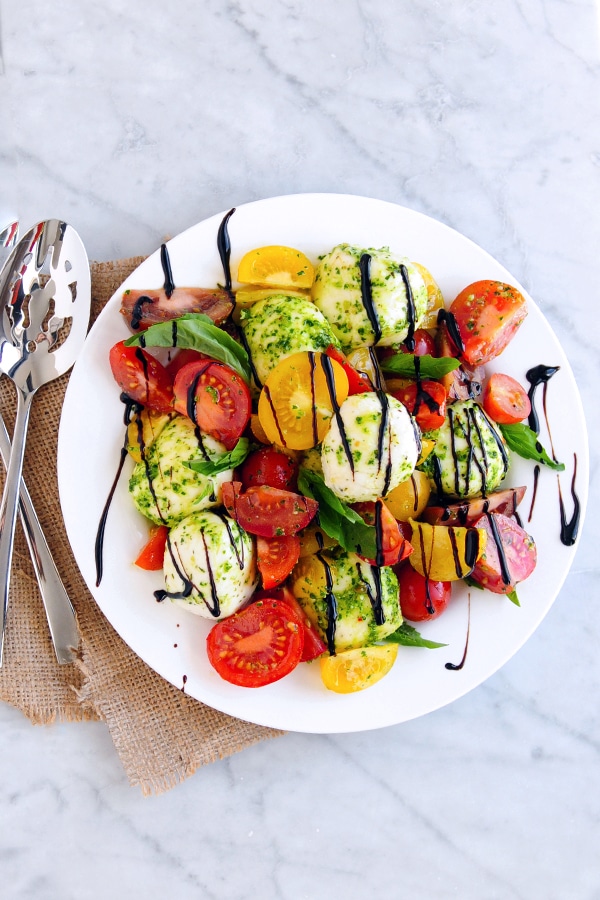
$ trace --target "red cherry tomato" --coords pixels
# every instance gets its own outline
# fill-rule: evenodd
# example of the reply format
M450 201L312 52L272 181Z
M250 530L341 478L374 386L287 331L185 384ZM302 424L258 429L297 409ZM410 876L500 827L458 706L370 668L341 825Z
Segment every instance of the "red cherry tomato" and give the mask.
M425 355L436 356L436 346L434 338L424 329L416 329L413 336L414 342L414 350L410 351L416 356L421 356Z
M143 569L151 571L157 571L163 568L164 556L167 538L169 530L166 526L155 526L150 529L150 536L148 541L143 548L135 561L135 565Z
M478 281L466 287L451 304L450 311L454 316L459 330L463 345L461 356L469 365L484 365L499 355L511 340L527 313L525 298L516 288L498 281Z
M255 595L256 599L274 598L287 603L293 610L303 623L304 633L304 643L301 661L310 661L322 655L327 649L327 645L321 637L313 624L307 616L290 589L285 586L268 592L264 591L258 591Z
M507 594L512 592L517 584L527 578L536 567L537 553L534 541L515 520L497 512L484 515L475 522L475 527L484 529L487 534L486 546L471 575L472 579L485 588L495 593Z
M272 538L287 535L293 535L307 526L317 512L318 503L310 498L288 491L281 490L263 485L250 487L247 491L241 492L241 482L225 482L222 486L223 503L229 513L245 531L258 536Z
M260 687L281 679L295 668L302 656L304 633L301 621L291 607L281 600L270 598L256 601L244 609L217 623L210 631L207 638L207 650L209 661L223 679L233 684L244 687Z
M377 527L381 535L381 561L362 557L372 565L392 566L405 559L412 553L413 547L401 532L398 523L384 501L380 499L374 502L355 503L353 507L368 525L373 525Z
M205 432L224 444L227 450L232 450L248 424L251 413L251 397L249 388L239 374L222 363L208 359L185 365L176 375L174 384L175 410L191 419Z
M284 535L271 538L257 537L257 565L262 578L263 587L267 590L278 586L287 578L298 561L300 553L300 538L296 535Z
M244 489L254 485L266 485L276 488L293 490L296 486L298 470L298 465L292 458L281 452L269 447L260 449L250 454L242 465L240 475Z
M484 393L483 406L486 413L496 422L500 424L516 424L528 417L531 411L531 404L527 392L516 380L507 375L496 373L490 377Z
M403 617L411 621L417 622L435 618L443 612L451 598L451 583L435 581L426 578L414 569L412 565L408 564L399 568L396 572L399 584L400 607Z
M332 345L326 349L326 354L340 364L343 368L347 376L349 385L348 396L366 392L372 392L373 388L367 376L363 373L358 371L348 363L343 353Z
M166 367L167 371L173 380L179 371L186 365L193 362L199 362L211 359L209 356L191 348L181 348L176 354Z
M159 412L168 413L173 411L173 398L171 380L165 368L153 357L140 347L127 347L123 342L119 342L110 349L109 360L113 376L123 392L134 401Z
M416 383L411 384L403 389L392 392L393 396L402 403L415 418L420 427L424 432L439 428L444 423L446 410L446 390L441 383L434 381L422 381L419 389Z

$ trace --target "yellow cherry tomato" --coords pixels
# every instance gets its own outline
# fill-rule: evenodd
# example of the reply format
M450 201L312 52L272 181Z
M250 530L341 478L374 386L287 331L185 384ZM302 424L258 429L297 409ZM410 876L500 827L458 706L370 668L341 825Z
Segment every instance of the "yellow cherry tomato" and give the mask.
M245 284L261 285L267 287L294 288L311 288L314 278L314 267L308 259L302 252L290 247L276 245L257 248L245 254L239 264L238 273L238 281Z
M425 317L419 322L419 327L426 329L432 329L436 327L438 311L444 306L444 300L440 289L428 269L418 263L413 263L423 278L427 290L428 302L427 311Z
M336 546L337 542L323 531L318 525L311 524L298 534L300 541L300 559L307 557L312 556L322 549L327 549Z
M435 446L435 440L423 438L422 441L421 452L418 460L416 465L421 465L425 461L432 451Z
M302 351L283 359L270 373L261 391L258 407L258 414L261 426L270 442L293 450L307 450L321 442L327 431L333 414L334 402L340 405L347 398L349 388L347 375L340 364L319 352ZM328 382L327 371L333 374L333 399Z
M412 518L418 518L426 507L431 491L428 477L422 472L415 470L407 480L402 482L385 497L385 503L397 521L407 522Z
M166 425L173 417L173 415L158 412L144 408L132 418L127 429L127 451L136 463L141 462L141 453L139 423L141 423L142 429L142 439L145 450L153 443Z
M456 581L469 575L485 548L487 536L483 529L437 525L433 526L427 523L415 521L411 518L412 533L411 542L414 550L409 559L413 567L422 575L433 581Z
M323 682L328 689L338 693L350 693L362 690L372 686L390 671L398 655L398 644L385 644L352 649L340 652L333 656L324 655L320 659L321 674Z
M358 347L348 353L346 359L351 366L361 373L367 376L373 387L377 389L386 389L386 384L374 352L374 348L364 347Z

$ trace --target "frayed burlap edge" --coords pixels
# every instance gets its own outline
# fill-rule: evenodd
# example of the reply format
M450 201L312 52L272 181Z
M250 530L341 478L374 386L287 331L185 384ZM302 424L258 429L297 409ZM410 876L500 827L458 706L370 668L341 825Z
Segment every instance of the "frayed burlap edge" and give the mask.
M74 665L59 666L56 662L44 613L24 539L19 529L16 538L4 664L0 672L0 698L21 710L33 724L98 719L105 721L130 783L139 786L145 795L167 791L191 775L201 766L237 752L260 741L284 733L232 718L194 700L162 679L128 648L108 623L87 590L71 554L60 511L56 474L56 452L59 419L68 375L43 388L33 404L24 474L54 558L77 613L82 638L79 658ZM106 263L92 263L92 320L126 277L143 261L143 256ZM14 389L7 379L0 380L0 407L10 433L14 419Z

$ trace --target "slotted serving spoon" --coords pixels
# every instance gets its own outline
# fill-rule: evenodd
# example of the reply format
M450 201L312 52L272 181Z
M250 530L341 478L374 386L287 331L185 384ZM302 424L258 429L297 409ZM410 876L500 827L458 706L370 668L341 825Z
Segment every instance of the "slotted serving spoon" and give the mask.
M8 260L0 288L0 371L12 379L17 391L17 408L11 452L0 508L0 666L2 661L15 526L27 430L32 400L39 387L61 375L73 365L87 333L91 301L90 269L85 249L75 229L60 220L48 220L35 226L19 241Z

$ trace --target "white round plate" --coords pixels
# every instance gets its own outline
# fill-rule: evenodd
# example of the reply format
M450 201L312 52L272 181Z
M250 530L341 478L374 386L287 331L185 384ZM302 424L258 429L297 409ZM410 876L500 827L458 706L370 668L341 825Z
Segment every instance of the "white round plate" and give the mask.
M145 573L132 564L147 537L147 525L129 500L127 485L132 462L128 460L114 497L106 529L103 580L96 588L94 546L99 519L118 465L123 439L123 408L108 363L109 347L129 334L119 309L123 289L159 287L164 279L158 250L134 271L108 303L93 328L71 375L60 426L58 468L61 505L74 555L92 595L121 637L145 662L176 687L216 709L254 723L300 732L329 733L366 730L406 721L446 705L482 683L512 657L539 624L558 593L573 560L574 548L561 544L557 474L543 467L532 517L528 524L535 465L514 456L508 483L528 487L520 512L538 547L538 565L532 576L518 587L520 609L505 597L472 589L468 653L461 671L446 670L445 663L461 661L468 629L468 591L455 584L452 602L441 618L418 626L424 636L448 645L434 650L401 647L392 673L368 690L350 695L333 694L322 685L318 664L300 665L290 676L272 685L255 690L235 687L220 679L207 660L204 643L211 623L172 604L155 602L152 591L162 586L162 573ZM348 195L310 194L272 198L239 207L229 222L232 274L244 252L261 245L280 244L301 248L312 260L342 241L365 247L390 246L393 251L425 265L439 283L448 304L465 285L480 279L498 279L523 288L500 264L464 236L425 215L386 202ZM528 317L507 350L489 369L506 372L524 383L527 369L540 363L561 366L548 388L547 407L555 453L567 466L560 479L568 517L572 508L570 488L575 454L578 462L576 487L584 514L588 488L588 454L584 416L571 368L554 334L532 299L528 297ZM176 285L213 286L224 279L216 244L221 213L190 228L167 244ZM541 442L549 449L549 439L542 416Z

